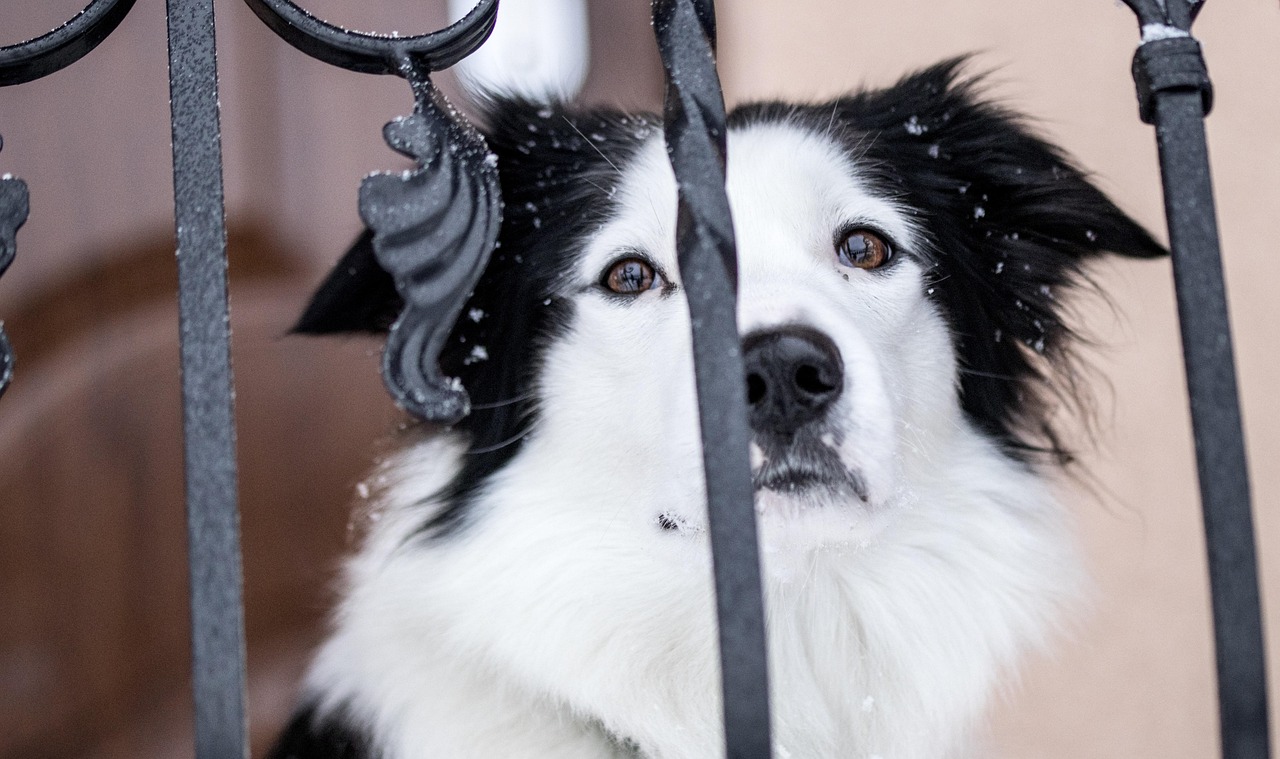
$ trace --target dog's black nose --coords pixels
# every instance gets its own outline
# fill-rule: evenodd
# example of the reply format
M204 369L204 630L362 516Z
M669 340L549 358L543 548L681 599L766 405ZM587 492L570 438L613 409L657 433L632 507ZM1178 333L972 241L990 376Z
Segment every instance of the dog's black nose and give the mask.
M750 424L755 432L792 435L804 425L820 417L839 396L843 388L843 367L839 352L832 340L822 333L806 327L790 326L783 328L749 334L742 343L750 410Z

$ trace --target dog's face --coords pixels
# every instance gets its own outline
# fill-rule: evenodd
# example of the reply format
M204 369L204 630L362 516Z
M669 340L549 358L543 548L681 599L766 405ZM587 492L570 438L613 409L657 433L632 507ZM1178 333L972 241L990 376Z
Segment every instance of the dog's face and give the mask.
M933 68L885 90L814 106L749 105L730 115L727 179L739 254L739 322L753 435L752 468L765 551L775 554L866 542L913 500L912 482L927 477L974 433L1022 462L1039 450L1060 454L1041 401L1067 357L1058 299L1088 258L1106 249L1145 257L1160 248L1055 151L956 79L953 63ZM506 208L500 246L460 320L441 365L469 389L476 409L460 427L470 441L461 469L423 529L443 535L484 517L472 507L518 463L525 477L543 477L563 496L538 502L548 524L604 514L643 541L679 541L703 532L706 518L687 303L698 284L681 281L676 258L676 187L656 118L502 101L491 108L487 136L498 157ZM399 306L389 282L371 266L351 267L355 250L325 285L328 314L308 313L302 331L385 328Z
M900 488L901 446L922 426L946 430L957 423L952 354L944 319L927 298L927 263L914 254L922 241L905 211L869 186L837 142L793 124L760 123L729 133L727 187L735 219L739 257L739 318L752 432L751 461L765 548L798 547L867 540L892 505ZM615 211L590 234L566 271L557 296L572 304L573 317L562 334L547 346L539 379L539 449L562 461L579 462L585 477L600 477L596 490L661 541L696 533L705 527L701 452L691 361L688 286L679 275L675 246L676 187L660 133L655 131L618 171Z

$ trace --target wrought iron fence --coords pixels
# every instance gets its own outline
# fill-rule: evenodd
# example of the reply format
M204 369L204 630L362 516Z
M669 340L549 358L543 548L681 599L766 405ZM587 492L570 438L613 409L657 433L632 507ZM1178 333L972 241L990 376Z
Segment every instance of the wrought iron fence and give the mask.
M1192 27L1204 0L1124 0L1138 17L1142 37L1133 64L1142 120L1156 125L1207 538L1217 661L1223 757L1253 759L1269 756L1264 653L1248 480L1203 123L1213 93ZM192 626L197 758L214 759L246 755L244 639L228 318L226 244L212 0L167 0ZM667 76L665 132L670 160L679 182L677 242L681 275L688 284L700 416L704 451L723 678L726 752L731 759L756 759L771 756L766 650L759 564L748 460L744 377L735 317L736 261L732 222L724 188L725 110L715 66L715 19L712 0L652 0L654 29ZM476 133L446 104L429 77L477 50L494 26L498 1L480 0L467 16L440 32L411 37L356 33L325 23L286 0L244 0L263 21L288 43L317 59L358 72L397 75L411 84L414 114L387 124L388 145L418 161L418 169L403 176L373 175L361 187L360 212L372 231L377 261L392 274L405 305L387 340L382 368L388 389L401 406L426 420L454 422L470 411L467 394L439 374L440 345L494 247L501 211L496 171ZM29 82L76 62L110 34L130 10L135 0L93 0L82 12L52 33L0 50L0 86ZM28 189L21 179L0 178L0 275L14 259L16 231L28 217ZM0 395L13 372L13 354L0 324ZM400 234L426 221L435 235Z

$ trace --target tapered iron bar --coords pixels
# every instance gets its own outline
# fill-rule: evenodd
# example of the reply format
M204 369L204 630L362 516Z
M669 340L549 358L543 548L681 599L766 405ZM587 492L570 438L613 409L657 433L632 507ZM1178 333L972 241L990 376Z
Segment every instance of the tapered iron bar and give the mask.
M191 614L196 759L234 759L248 757L245 699L245 645L227 277L226 240L213 0L167 0L178 280Z
M1138 16L1143 38L1133 64L1142 120L1155 125L1164 193L1205 530L1214 627L1222 756L1226 759L1261 759L1270 756L1268 725L1265 653L1246 455L1204 122L1212 104L1212 89L1198 43L1190 34L1191 24L1204 7L1204 0L1125 0Z
M737 258L731 213L725 189L726 114L715 62L715 18L711 0L654 0L653 21L667 78L664 122L668 153L678 183L677 249L678 261L691 315L694 361L702 440L719 631L726 751L728 759L766 759L771 756L767 650L753 491L748 453L749 433L744 369L736 317Z

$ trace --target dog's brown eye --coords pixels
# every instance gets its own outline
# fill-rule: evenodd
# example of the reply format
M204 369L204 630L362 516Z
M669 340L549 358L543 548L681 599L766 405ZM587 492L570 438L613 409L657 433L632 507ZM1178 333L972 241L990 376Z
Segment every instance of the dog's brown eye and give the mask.
M878 268L890 262L893 257L893 250L889 243L872 231L864 229L856 229L846 233L837 246L837 255L840 262L846 266L868 270Z
M634 257L629 257L614 262L606 271L602 280L602 284L615 294L634 295L661 286L661 277L655 271L652 265L642 259Z

